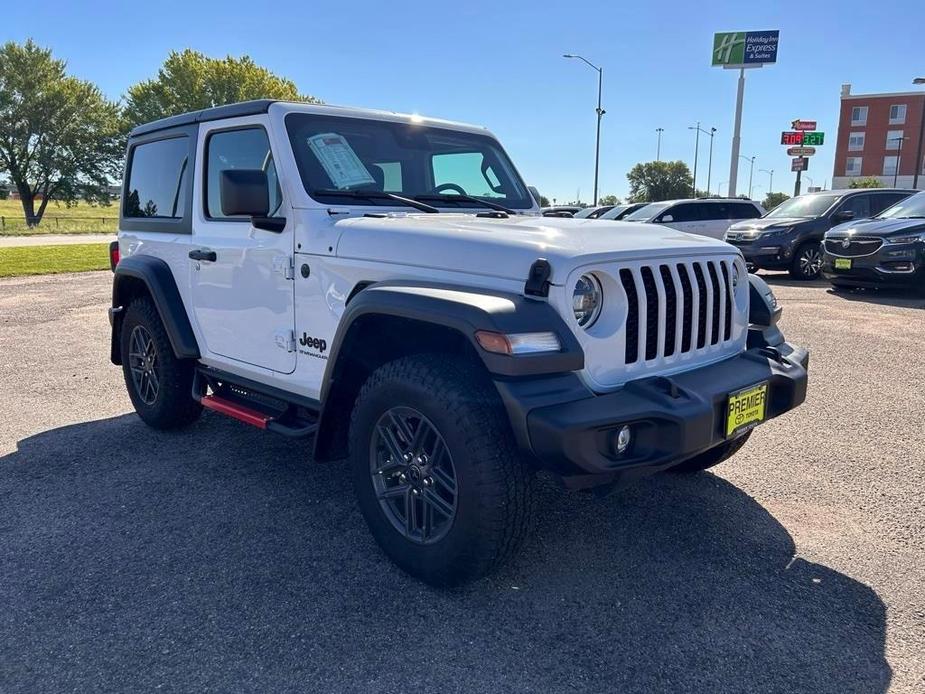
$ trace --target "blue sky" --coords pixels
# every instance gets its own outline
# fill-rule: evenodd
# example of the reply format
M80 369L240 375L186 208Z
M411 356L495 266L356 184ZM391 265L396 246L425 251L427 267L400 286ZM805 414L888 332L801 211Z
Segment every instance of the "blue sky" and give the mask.
M809 174L818 186L831 179L840 85L851 82L854 92L909 91L914 76L925 76L921 44L925 13L923 0L790 3L692 2L481 2L248 2L226 0L219 2L98 3L86 2L6 3L0 39L22 41L30 36L68 61L71 73L95 82L113 99L121 96L128 85L154 75L170 49L190 47L214 56L246 54L329 103L405 111L486 125L498 135L526 179L551 198L590 200L593 174L596 73L579 61L562 59L563 52L580 53L604 68L604 116L601 157L601 193L627 194L626 171L637 162L655 159L656 127L663 127L662 158L693 162L694 136L686 127L699 120L704 128L716 127L711 189L727 179L736 84L734 72L709 67L713 31L781 29L779 64L748 73L742 136L742 155L756 155L754 198L767 192L768 176L757 169L774 169L774 189L792 192L793 176L778 134L795 118L816 119L828 140L811 161ZM702 137L697 187L706 188L707 141ZM741 163L738 192L748 192L748 163Z

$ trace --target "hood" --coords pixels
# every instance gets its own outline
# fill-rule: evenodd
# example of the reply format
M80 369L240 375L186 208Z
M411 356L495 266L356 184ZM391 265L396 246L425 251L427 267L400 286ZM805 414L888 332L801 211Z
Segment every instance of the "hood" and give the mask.
M572 269L578 266L607 260L676 257L736 252L733 248L718 240L680 232L664 226L613 221L531 216L514 216L504 219L478 217L470 214L441 213L437 214L392 214L381 217L352 217L336 222L339 235L336 252L339 257L374 260L452 271L460 271L513 279L524 279L535 259L544 258L552 265L552 282L561 284Z
M864 236L886 237L925 230L925 219L866 219L844 223L832 228L824 237L829 238L842 238L853 235Z
M770 227L787 227L813 220L810 218L783 218L761 218L733 223L729 228L730 231L764 230Z

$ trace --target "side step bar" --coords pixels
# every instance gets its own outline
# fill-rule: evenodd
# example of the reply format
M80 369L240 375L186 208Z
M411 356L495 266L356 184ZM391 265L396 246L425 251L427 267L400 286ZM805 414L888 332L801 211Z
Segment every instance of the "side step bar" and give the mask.
M262 389L254 382L243 379L239 380L228 374L206 367L200 367L194 375L192 395L204 408L214 411L255 427L293 438L307 437L316 433L318 427L316 413L302 402L294 402L283 399L280 391L270 388Z

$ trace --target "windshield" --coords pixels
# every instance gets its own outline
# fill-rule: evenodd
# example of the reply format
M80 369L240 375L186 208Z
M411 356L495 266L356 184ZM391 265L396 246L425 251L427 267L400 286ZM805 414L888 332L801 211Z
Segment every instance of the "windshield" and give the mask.
M675 203L667 202L661 202L659 203L651 203L642 207L634 212L625 217L620 221L647 221L655 217Z
M615 219L630 206L628 205L617 205L605 213L600 216L600 219L607 219L611 220Z
M534 207L534 201L499 144L490 136L410 123L309 114L291 113L286 118L287 129L304 187L312 198L324 202L357 205L395 205L395 201L381 192L410 198L423 197L429 204L450 207L480 207L477 202L464 200L459 196L471 196L516 209L528 209ZM381 194L368 197L358 196L350 191L372 191Z
M916 194L904 199L883 211L883 212L875 218L884 219L919 218L925 218L925 192Z
M782 203L766 214L764 218L813 218L821 215L840 199L840 195L805 195L792 198Z

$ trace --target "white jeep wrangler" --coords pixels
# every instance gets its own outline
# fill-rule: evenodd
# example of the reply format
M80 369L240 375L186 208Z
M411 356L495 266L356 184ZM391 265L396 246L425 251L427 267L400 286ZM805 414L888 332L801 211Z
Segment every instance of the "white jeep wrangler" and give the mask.
M205 408L289 437L314 437L314 460L348 459L360 508L381 547L400 567L430 584L455 584L487 574L515 551L530 526L531 490L538 470L574 489L605 488L659 470L700 471L729 457L744 444L752 427L804 401L808 352L785 342L776 327L780 311L767 284L747 274L741 254L726 243L653 225L541 217L535 200L496 139L482 128L391 113L257 100L178 116L137 127L129 138L118 242L114 243L111 360L122 367L130 398L143 422L161 429L188 426Z

